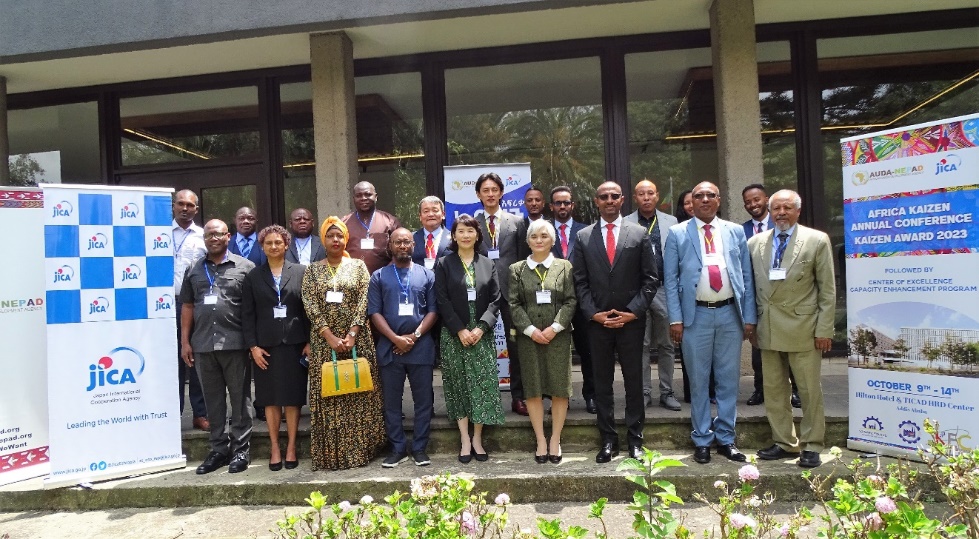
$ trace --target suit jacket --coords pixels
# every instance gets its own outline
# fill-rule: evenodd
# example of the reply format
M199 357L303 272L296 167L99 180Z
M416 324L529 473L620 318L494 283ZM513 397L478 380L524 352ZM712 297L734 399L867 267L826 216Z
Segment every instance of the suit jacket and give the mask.
M565 258L561 250L560 239L560 232L557 228L559 225L553 219L549 221L555 226L556 240L555 244L552 248L552 252L556 258L571 260L576 244L577 236L578 232L587 226L583 223L576 221L572 219L570 228L567 232L568 238L568 256Z
M264 251L258 241L256 232L256 238L255 242L252 246L251 250L247 259L254 263L255 266L259 266L266 263L267 259ZM235 233L232 236L227 249L232 253L241 256L243 256L239 248L237 240L239 234Z
M412 255L412 261L416 264L424 266L425 254L425 248L427 240L427 232L423 227L413 232L414 248ZM451 234L449 230L445 229L442 234L439 244L436 247L436 259L442 258L449 252L448 248L451 242Z
M783 255L782 266L786 271L786 280L769 280L769 270L772 266L774 230L769 230L752 238L748 243L754 274L758 320L757 332L759 348L788 352L802 352L814 349L814 338L832 338L834 330L836 294L831 242L825 233L797 224Z
M319 237L311 233L309 246L310 252L310 263L312 263L325 259L326 255L325 249ZM292 239L285 255L286 260L295 264L299 264L298 248L296 244L296 238L292 236Z
M508 275L508 268L514 263L525 258L523 245L526 246L526 230L524 226L522 217L501 209L497 213L496 232L497 246L499 250L499 258L496 262L499 274ZM483 240L479 251L480 255L487 255L491 242L485 213L481 213L475 217L482 230ZM508 294L509 280L505 277L499 282L503 301L508 301Z
M467 295L466 273L459 256L455 252L451 252L436 262L435 271L435 283L436 299L440 321L454 336L461 330L467 327L470 321L469 306ZM489 329L487 333L492 334L502 301L496 266L493 261L484 256L477 254L474 259L476 297L475 312L479 320L487 325Z
M585 318L590 320L596 313L612 309L627 310L642 320L653 299L660 282L649 237L641 226L623 220L618 240L613 264L609 263L601 229L602 220L581 230L577 235L576 246L572 253L573 271L579 306Z
M703 268L699 233L696 220L692 218L686 222L675 225L670 228L664 253L664 282L670 323L680 321L687 327L694 323L696 308L696 290ZM734 293L735 303L743 324L755 324L757 319L751 261L742 227L734 223L717 218L718 233L722 234L722 241L729 280Z
M242 285L242 329L246 347L259 346L264 348L277 346L281 344L299 344L308 342L309 338L310 324L304 309L301 296L301 286L306 266L285 261L283 267L280 282L281 300L287 311L287 318L273 318L273 307L279 303L274 281L268 262L256 267L246 275Z
M750 239L755 235L753 220L749 219L742 224L745 233L746 239ZM767 221L765 233L775 228L775 224L773 218L769 211Z
M657 226L659 228L661 244L659 247L661 253L665 248L667 235L671 226L678 224L677 219L672 215L656 210ZM639 211L638 210L624 217L624 220L638 224Z

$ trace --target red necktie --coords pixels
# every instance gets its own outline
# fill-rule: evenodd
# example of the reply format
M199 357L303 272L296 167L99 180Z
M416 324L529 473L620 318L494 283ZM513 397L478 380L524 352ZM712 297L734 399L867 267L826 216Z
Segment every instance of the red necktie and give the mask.
M609 223L605 225L608 231L606 238L606 249L609 262L611 265L614 261L615 255L615 240L613 230L615 225L613 223Z
M426 257L432 259L436 258L435 256L434 241L434 237L432 233L429 233L427 238L426 247Z
M567 258L568 254L568 238L566 234L567 224L563 224L559 227L560 229L560 236L562 253L564 258Z
M709 265L708 270L709 282L711 287L715 292L719 292L722 287L722 280L719 265ZM703 227L704 231L705 245L705 250L706 254L715 254L715 250L713 242L713 237L711 231L712 226L706 223Z
M491 243L493 248L497 247L496 246L496 233L495 220L495 216L491 215L489 218L489 223L488 227L491 238Z

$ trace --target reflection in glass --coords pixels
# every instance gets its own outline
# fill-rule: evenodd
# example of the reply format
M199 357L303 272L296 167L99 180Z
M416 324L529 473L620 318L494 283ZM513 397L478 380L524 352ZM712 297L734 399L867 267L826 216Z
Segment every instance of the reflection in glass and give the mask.
M254 155L258 152L260 144L258 128L258 96L256 87L245 87L120 99L120 112L122 132L122 165L138 165L189 162Z
M200 214L206 216L206 220L219 219L227 224L230 232L234 234L234 217L237 210L244 206L256 208L256 196L257 192L256 185L247 185L201 188Z
M98 107L96 102L78 103L8 111L8 131L10 150L11 185L31 186L40 183L103 183L100 158Z

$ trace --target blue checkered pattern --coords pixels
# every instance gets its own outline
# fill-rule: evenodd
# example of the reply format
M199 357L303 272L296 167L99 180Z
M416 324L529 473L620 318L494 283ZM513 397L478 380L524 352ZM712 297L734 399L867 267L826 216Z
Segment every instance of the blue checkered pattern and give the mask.
M48 324L58 324L174 317L173 284L173 248L170 237L172 217L170 196L154 193L131 191L105 191L52 188L45 192L45 245Z

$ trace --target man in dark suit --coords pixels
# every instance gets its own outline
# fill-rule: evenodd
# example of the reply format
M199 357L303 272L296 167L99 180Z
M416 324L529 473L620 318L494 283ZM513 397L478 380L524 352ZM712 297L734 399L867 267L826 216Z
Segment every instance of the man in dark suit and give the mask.
M501 208L500 201L504 193L504 185L502 179L494 172L482 174L476 181L475 188L483 207L483 213L476 216L481 228L484 240L480 248L480 253L494 261L499 275L508 275L510 265L520 260L523 249L522 245L526 245L526 233L522 218ZM509 279L500 278L500 287L503 300L500 313L506 337L510 364L510 388L513 412L524 416L528 414L523 394L519 359L514 335L513 335L508 293Z
M306 266L326 258L326 252L318 236L312 233L315 226L315 222L311 212L304 208L297 208L291 212L289 224L293 237L287 250L285 257L289 262L302 264Z
M625 421L628 431L629 457L640 458L645 414L641 365L646 315L659 284L655 260L649 237L640 225L624 221L620 213L623 200L621 187L616 182L606 182L598 187L594 201L601 215L599 222L580 230L571 256L579 305L585 317L590 320L588 332L591 348L595 388L595 398L598 410L597 424L603 439L603 445L596 457L596 463L606 463L618 454L619 443L614 418L613 380L616 355L620 364L626 395Z
M557 258L571 260L571 255L574 249L578 232L586 226L584 223L578 222L572 218L574 207L573 194L570 188L564 185L553 188L550 194L550 207L554 225L557 235L557 240L552 248L552 254ZM588 321L581 312L580 308L576 308L575 314L572 320L572 336L575 350L580 357L583 382L582 394L587 412L593 414L598 413L594 398L594 387L591 354L587 334Z
M736 404L740 374L740 358L743 339L753 337L756 321L756 310L751 262L743 229L736 224L716 217L720 202L719 187L709 182L702 182L691 191L694 204L694 218L670 228L664 253L664 277L671 337L675 343L681 343L691 387L691 417L693 429L691 436L695 446L694 461L703 464L711 461L710 446L717 442L718 453L733 461L744 462L747 458L735 445ZM712 420L709 398L709 380L712 369L715 374L717 417Z
M267 258L257 240L258 236L256 227L257 221L256 214L253 208L245 206L237 210L235 216L235 229L236 231L229 244L228 251L247 259L257 266L264 264Z
M427 196L419 202L420 221L423 227L413 233L414 248L412 252L412 262L423 266L427 269L433 270L435 261L446 253L451 242L451 234L443 227L444 215L444 205L442 200L435 196Z
M763 233L773 229L775 225L768 208L769 199L765 187L761 184L756 183L746 186L742 191L744 207L751 218L743 223L744 230L746 238L750 240L754 235ZM752 346L752 366L754 377L754 391L745 403L750 406L754 406L764 403L764 381L762 363L762 355L760 349ZM793 407L797 408L802 407L796 383L793 376L791 402Z

